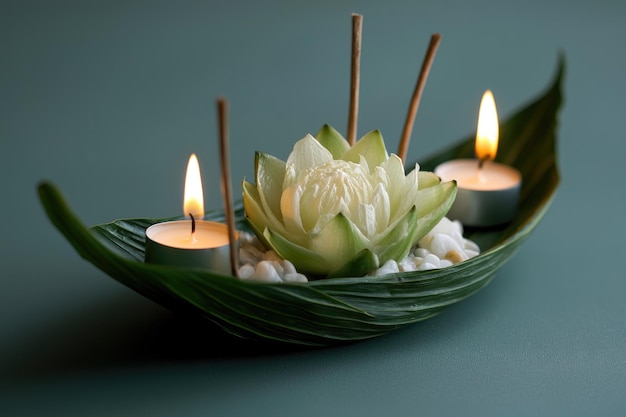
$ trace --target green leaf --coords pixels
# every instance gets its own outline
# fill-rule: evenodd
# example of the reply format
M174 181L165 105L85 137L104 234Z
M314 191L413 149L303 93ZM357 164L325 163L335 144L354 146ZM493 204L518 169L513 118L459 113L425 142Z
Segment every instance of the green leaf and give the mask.
M163 220L149 219L124 220L87 228L70 209L55 186L46 182L39 185L39 196L49 218L82 257L118 281L141 294L171 309L187 311L212 320L234 335L310 345L327 345L375 337L435 315L450 305L468 297L490 282L497 270L512 256L534 229L548 208L559 182L556 149L557 114L562 101L561 88L565 64L561 58L555 80L543 95L507 119L502 125L498 160L516 167L523 173L523 182L519 209L515 219L507 225L498 228L468 230L468 237L477 242L483 251L479 256L447 268L427 271L390 274L379 277L339 277L314 281L304 284L265 284L241 280L197 269L177 268L143 263L146 227ZM456 145L420 162L422 171L430 171L441 162L456 158L473 157L473 135ZM248 230L240 203L236 214L239 230ZM223 212L209 212L206 218L223 222ZM364 252L363 260L373 262L371 256Z

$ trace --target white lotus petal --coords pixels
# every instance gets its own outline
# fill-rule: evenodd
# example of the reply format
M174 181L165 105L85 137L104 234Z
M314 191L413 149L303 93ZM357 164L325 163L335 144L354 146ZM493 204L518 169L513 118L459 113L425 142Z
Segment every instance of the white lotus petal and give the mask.
M298 175L296 169L296 167L292 164L286 164L285 168L284 181L283 179L282 189L284 193L284 190L297 184L298 180Z
M302 223L300 211L300 201L303 191L301 185L295 185L286 189L283 193L280 202L280 206L283 217L283 222L286 230L292 233L301 234L305 233Z
M287 166L293 166L297 175L306 170L333 160L332 154L310 134L308 134L296 143L286 162Z
M416 163L416 168L409 173L403 180L398 182L396 186L389 187L392 192L396 193L397 199L392 204L393 210L391 214L391 221L393 221L408 211L413 205L420 204L418 197L418 171L419 167Z
M376 213L375 208L373 204L359 204L358 209L354 218L354 222L366 236L370 237L374 237L376 235L377 231Z
M375 189L372 201L374 202L372 204L375 209L375 227L376 233L381 233L388 227L390 219L390 213L391 209L389 196L386 189L384 188L382 184L378 184Z

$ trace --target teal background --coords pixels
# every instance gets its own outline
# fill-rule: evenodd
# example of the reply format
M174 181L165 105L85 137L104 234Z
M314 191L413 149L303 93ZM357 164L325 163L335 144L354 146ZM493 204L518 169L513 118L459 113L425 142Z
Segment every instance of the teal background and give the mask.
M0 1L0 191L0 416L58 415L125 416L427 415L527 416L531 415L614 416L626 412L626 276L624 272L625 140L626 4L621 1L498 1L494 0L356 1L241 1ZM82 260L48 221L36 197L36 184L45 178L56 183L85 222L91 225L125 217L166 217L180 213L184 170L188 154L197 152L203 173L208 208L221 208L215 97L227 96L231 107L231 162L237 195L241 178L251 178L255 149L285 158L294 142L325 123L346 130L349 88L350 13L364 14L359 135L380 128L391 152L396 149L411 94L431 32L441 32L442 40L418 113L408 159L417 160L472 133L482 91L493 89L502 119L541 92L550 82L560 51L567 57L566 100L559 127L559 162L562 180L555 202L531 237L488 287L436 317L376 339L341 347L305 350L245 342L226 336L203 322L178 317L125 288Z

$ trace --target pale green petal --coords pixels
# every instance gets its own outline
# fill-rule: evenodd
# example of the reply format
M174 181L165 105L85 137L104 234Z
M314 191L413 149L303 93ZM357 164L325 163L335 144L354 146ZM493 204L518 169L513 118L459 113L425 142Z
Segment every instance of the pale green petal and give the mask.
M347 142L339 132L329 125L325 124L315 136L315 137L324 147L330 151L334 159L341 159L344 154L350 147L349 143Z
M298 176L294 165L292 165L286 164L284 178L282 187L283 191L289 187L293 186L293 185L297 184L298 180Z
M414 235L414 231L418 223L418 213L416 207L411 208L404 217L392 228L388 232L380 241L376 242L380 265L383 264L388 260L392 259L398 261L408 254L409 251L415 242Z
M307 134L304 138L295 143L293 150L286 161L287 166L291 166L294 168L296 175L300 175L303 171L333 160L331 152L327 149L311 135Z
M418 184L419 184L418 188L421 190L439 184L441 180L437 175L432 172L426 171L419 171L418 174Z
M260 233L266 228L274 224L268 219L263 210L257 188L252 184L244 180L242 184L244 209L248 222L252 227L257 235L258 236L262 236Z
M322 205L322 199L319 195L319 184L315 184L307 188L301 199L299 209L301 212L302 224L305 231L311 231L315 226L321 213Z
M337 214L326 213L324 213L320 215L315 224L309 231L310 234L314 234L319 233L319 231L323 229L327 224L333 220L336 215Z
M364 173L375 175L376 175L377 172L379 167L374 167L374 171L370 171L369 165L367 160L364 155L359 155L359 159L358 163L361 170Z
M418 191L418 198L420 203L418 206L418 220L413 239L416 242L429 232L448 212L455 198L457 190L457 186L455 181L450 181Z
M381 166L385 171L389 179L388 187L393 187L394 185L403 183L405 178L405 173L404 166L401 159L395 154L391 154L389 157Z
M376 211L373 204L363 204L363 203L358 206L356 214L354 218L357 225L363 233L367 236L375 236L377 233Z
M345 264L329 273L327 278L344 277L358 277L363 276L379 267L378 257L370 249L365 249L356 255L349 261Z
M386 189L382 184L378 184L374 192L373 199L373 205L375 209L375 229L377 234L385 230L389 224L390 220L391 212L390 199Z
M333 270L342 266L359 252L368 247L369 241L364 237L360 231L347 217L340 213L336 216L318 233L311 235L311 250L322 255L326 263L326 271Z
M247 215L253 214L252 215L249 220L254 221L262 231L265 227L270 227L277 230L284 234L287 233L282 223L273 213L273 212L264 208L263 202L257 186L244 180L242 188L243 192L244 208Z
M416 163L413 170L412 170L405 176L404 187L413 190L417 190L419 187L419 172L420 174L419 168L420 170L419 164Z
M282 220L282 216L280 208L280 203L285 172L285 162L272 156L263 153L257 152L255 156L256 174L256 182L262 205L265 211L271 211L275 219Z
M283 223L276 220L271 213L263 210L257 188L251 183L243 181L243 198L245 214L248 221L253 227L255 233L262 232L265 228L269 228L282 235L286 238L295 242L300 243L307 239L306 235L290 232L284 227Z
M258 191L255 185L245 180L242 183L244 210L250 221L262 230L270 224L262 208L262 205Z
M302 195L302 187L299 185L293 185L285 190L280 198L280 207L283 217L283 222L286 230L293 234L304 234L305 232L303 227L300 209L300 202Z
M403 216L412 206L418 203L418 196L419 184L418 179L419 167L416 163L416 167L409 174L405 176L403 181L398 182L395 186L389 187L393 190L400 193L399 200L396 200L396 205L391 207L396 211L392 211L391 222L395 221L399 216Z
M389 222L394 223L401 217L406 215L407 211L416 203L418 187L417 178L415 171L411 172L408 177L405 174L404 167L400 158L392 153L382 166L386 170L388 177L388 191L391 209Z
M359 163L361 154L365 157L371 170L385 161L388 157L383 138L379 130L375 130L368 133L356 142L344 155L342 159L353 162Z
M289 241L279 234L274 232L269 229L265 229L263 235L268 244L278 255L284 259L288 259L296 268L300 273L319 275L325 275L329 272L328 264L323 256L314 251Z

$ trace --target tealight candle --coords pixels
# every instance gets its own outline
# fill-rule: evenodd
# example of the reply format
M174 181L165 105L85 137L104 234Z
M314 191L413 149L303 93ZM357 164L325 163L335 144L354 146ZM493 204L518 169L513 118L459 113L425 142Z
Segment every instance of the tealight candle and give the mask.
M204 214L204 201L199 166L196 156L192 153L187 166L183 206L184 212L191 219L160 223L150 226L146 231L146 241L145 262L166 265L204 268L230 275L229 244L228 227L221 223L201 220ZM238 233L234 238L238 240Z
M499 130L497 112L492 92L488 90L484 93L480 106L476 139L476 154L478 159L459 159L446 162L436 167L434 172L444 181L456 180L458 188L456 198L447 216L457 220L467 226L482 227L494 226L504 224L512 220L516 214L521 186L521 173L515 168L499 163L493 162L497 152Z

